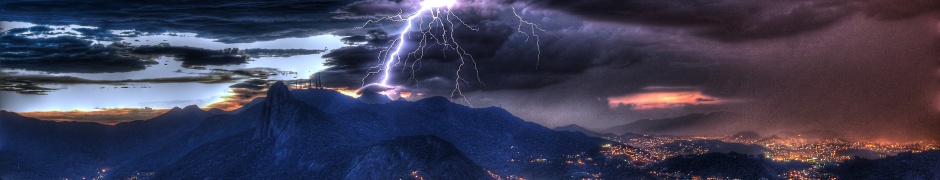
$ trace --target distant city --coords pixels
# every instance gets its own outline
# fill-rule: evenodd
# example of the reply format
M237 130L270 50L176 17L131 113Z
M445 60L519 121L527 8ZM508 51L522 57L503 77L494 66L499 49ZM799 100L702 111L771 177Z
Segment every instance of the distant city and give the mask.
M581 166L602 166L606 163L623 161L622 165L637 169L645 169L658 179L742 179L735 176L705 175L673 171L658 165L674 157L703 155L709 153L747 153L744 157L760 160L769 160L775 162L801 164L803 168L797 168L775 174L774 177L763 177L767 179L839 179L838 175L823 171L828 167L835 167L846 161L857 159L879 159L904 153L911 154L940 150L940 146L937 142L923 141L899 143L855 142L838 138L826 139L817 139L797 137L761 137L754 132L749 131L727 136L693 136L647 135L628 133L621 136L606 134L599 137L615 142L600 146L600 152L606 160L597 159L585 153L566 155L562 158L548 159L541 157L527 157L523 159L509 159L513 163L550 163L554 161ZM607 179L602 172L582 172L582 179ZM496 179L527 179L514 175L500 176L491 173ZM582 133L599 135L597 133L579 129ZM556 128L556 130L564 131L569 129Z

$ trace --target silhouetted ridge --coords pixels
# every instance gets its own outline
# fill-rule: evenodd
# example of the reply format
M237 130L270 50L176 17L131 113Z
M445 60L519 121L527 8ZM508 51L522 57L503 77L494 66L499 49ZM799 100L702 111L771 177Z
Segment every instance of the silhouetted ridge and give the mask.
M204 111L196 105L190 105L185 107L184 106L183 110L190 111Z
M753 131L743 131L741 132L736 133L730 137L733 139L744 140L759 140L763 138L757 133Z
M834 174L845 179L940 179L940 150L933 150L919 153L914 153L908 152L900 153L895 156L889 156L881 159L871 160L856 157L851 160L846 161L838 166L828 166L821 171Z
M207 111L208 112L214 114L219 114L228 113L228 112L217 108L213 108Z
M698 155L682 155L669 158L655 165L656 168L664 170L668 172L675 172L706 177L712 176L727 177L738 179L759 179L763 178L772 179L777 179L777 174L782 174L795 169L804 169L811 166L808 164L797 162L789 163L779 162L775 162L769 159L758 156L742 154L733 152L727 153L721 153L714 152Z
M380 142L368 148L367 152L359 156L353 164L351 169L345 179L410 179L416 176L426 179L490 179L482 168L477 165L452 144L435 136L409 136L407 137L400 137Z
M452 102L446 98L441 96L436 96L427 98L417 101L417 102L421 103L430 104L444 105L445 104L452 104Z
M292 91L293 97L309 105L328 113L335 113L347 110L363 104L363 102L333 90L315 89L308 89L304 90L296 90Z
M575 124L568 124L570 125L556 127L552 130L559 131L579 132L589 136L596 137L615 136L617 135L611 134L603 134L592 131L582 127Z
M739 132L735 125L746 122L745 116L740 114L728 112L713 112L708 114L698 113L694 113L679 117L653 120L647 119L638 120L629 124L617 126L607 129L606 132L620 134L628 132L646 134L660 134L683 135L723 134L730 134L735 132Z
M426 178L449 179L481 179L489 176L482 168L500 175L512 174L537 179L562 179L587 172L611 173L630 171L613 163L608 167L584 167L557 161L567 155L584 153L596 154L601 146L612 142L571 132L559 132L519 118L499 107L472 108L451 102L445 97L433 97L414 102L395 101L384 104L368 104L335 91L314 89L289 90L283 82L271 85L266 98L258 98L248 105L230 113L214 114L194 107L178 108L150 120L127 122L111 126L94 123L70 123L43 121L4 115L0 125L0 137L6 138L0 160L17 158L15 162L47 162L42 164L30 164L28 174L3 173L5 163L0 162L0 177L19 179L73 179L95 175L104 167L108 168L108 177L125 180L142 172L153 172L151 179L341 179L411 177L412 173ZM613 175L612 179L638 179L642 174L628 173L621 176ZM519 163L536 157L554 159L544 163Z
M3 118L1 120L5 119L9 117L9 118L18 117L24 117L14 112L7 111L3 110L0 110L0 118Z
M183 124L193 125L198 124L203 119L211 115L212 114L201 109L194 105L191 105L184 108L175 107L165 113L150 119L146 124L151 127L155 129L160 129L165 127L174 126L185 125ZM124 124L124 125L136 123L143 123L143 121L132 121L130 122L123 122L118 124Z
M363 102L371 104L383 104L388 103L392 101L388 96L371 91L363 90L361 95L358 99Z
M183 108L177 107L175 107L171 109L164 114L159 116L170 115L206 115L210 114L208 112L203 110L197 106L195 105L190 105Z
M171 112L182 111L182 108L176 107L171 108L168 112Z

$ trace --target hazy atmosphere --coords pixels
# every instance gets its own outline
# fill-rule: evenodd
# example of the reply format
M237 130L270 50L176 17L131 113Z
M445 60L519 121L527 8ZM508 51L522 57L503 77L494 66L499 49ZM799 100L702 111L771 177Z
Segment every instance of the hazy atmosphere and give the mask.
M305 1L207 0L200 1L0 0L0 179L564 179L937 179L940 175L940 59L940 0L313 0Z
M937 82L937 42L940 32L936 1L638 1L620 2L588 1L461 1L456 11L464 27L455 29L453 39L473 58L473 66L460 67L460 57L430 47L419 56L411 55L395 66L389 81L413 100L434 96L454 97L454 101L475 107L501 106L519 117L550 127L577 124L597 131L638 120L679 117L690 113L733 112L747 116L747 121L721 124L727 131L754 130L772 133L779 131L830 130L861 138L907 139L936 137L940 123ZM365 22L415 9L418 1L329 1L265 3L259 8L251 2L232 1L190 4L178 3L123 3L71 1L8 1L1 3L4 53L0 61L4 85L0 109L62 120L113 122L150 118L147 114L117 113L120 117L98 119L86 117L93 113L61 113L69 111L117 111L124 108L169 109L193 104L208 108L235 109L257 95L272 80L322 79L322 85L351 92L377 79L368 73L381 64L380 54L388 50L402 25L393 21ZM249 56L205 58L228 47L247 51ZM404 40L418 44L422 39L414 35ZM151 46L151 50L127 50L139 46ZM65 51L48 43L68 44ZM264 50L295 50L271 53ZM36 14L33 9L47 10Z

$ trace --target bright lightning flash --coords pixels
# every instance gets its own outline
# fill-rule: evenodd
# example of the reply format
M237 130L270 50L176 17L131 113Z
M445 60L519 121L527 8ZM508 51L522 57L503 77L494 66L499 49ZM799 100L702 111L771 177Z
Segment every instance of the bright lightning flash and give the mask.
M402 71L409 68L413 71L409 83L416 80L413 73L421 68L419 63L432 42L443 47L442 51L452 51L458 55L460 63L456 72L455 85L451 97L461 97L467 104L473 106L461 92L461 82L469 87L470 83L461 77L461 72L468 61L473 64L478 82L485 85L480 78L473 56L465 51L456 40L453 33L456 27L462 26L474 31L479 31L466 23L451 11L457 0L426 0L420 3L420 9L406 17L399 15L368 21L361 29L367 25L385 20L400 22L405 21L406 23L398 38L392 41L394 45L383 51L385 59L382 65L370 68L369 73L363 80L363 87L374 86L392 87L389 83L391 68L399 64L404 64ZM406 38L413 30L421 33L422 39L416 44L418 48L410 52L406 52L406 57L412 57L416 59L410 63L402 60L402 50L406 43ZM528 38L533 35L536 39L536 45L538 46L538 35L534 35L536 30L546 32L535 24L524 20L513 9L514 15L519 18L519 26L517 30ZM370 75L382 73L381 81L365 86L365 81ZM522 31L524 26L528 26L529 32ZM417 26L414 25L417 19Z

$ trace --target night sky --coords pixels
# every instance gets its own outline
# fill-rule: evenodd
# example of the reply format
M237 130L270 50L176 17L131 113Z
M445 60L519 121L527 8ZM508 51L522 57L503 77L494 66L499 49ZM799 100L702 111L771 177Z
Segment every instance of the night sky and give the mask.
M734 130L753 130L765 133L830 129L850 137L881 140L937 139L940 135L940 110L938 54L940 35L940 1L917 0L460 0L452 9L461 22L452 37L474 60L472 65L460 67L459 55L431 45L419 62L413 55L392 68L390 83L409 100L440 95L473 107L499 106L524 119L549 127L576 124L599 131L638 120L678 117L692 113L729 112L742 114L748 121L719 125ZM380 79L368 73L383 62L382 57L406 23L399 21L366 22L386 17L413 12L420 8L416 0L272 2L253 0L152 2L143 1L6 0L0 3L0 108L43 119L89 121L111 123L152 117L172 107L194 104L204 108L235 109L261 95L274 80L297 80L305 82L319 77L325 86L355 96L355 90ZM414 51L422 36L415 30L407 35L405 50ZM225 54L226 48L238 48L249 55ZM696 133L718 133L706 129ZM538 30L524 22L536 23Z

